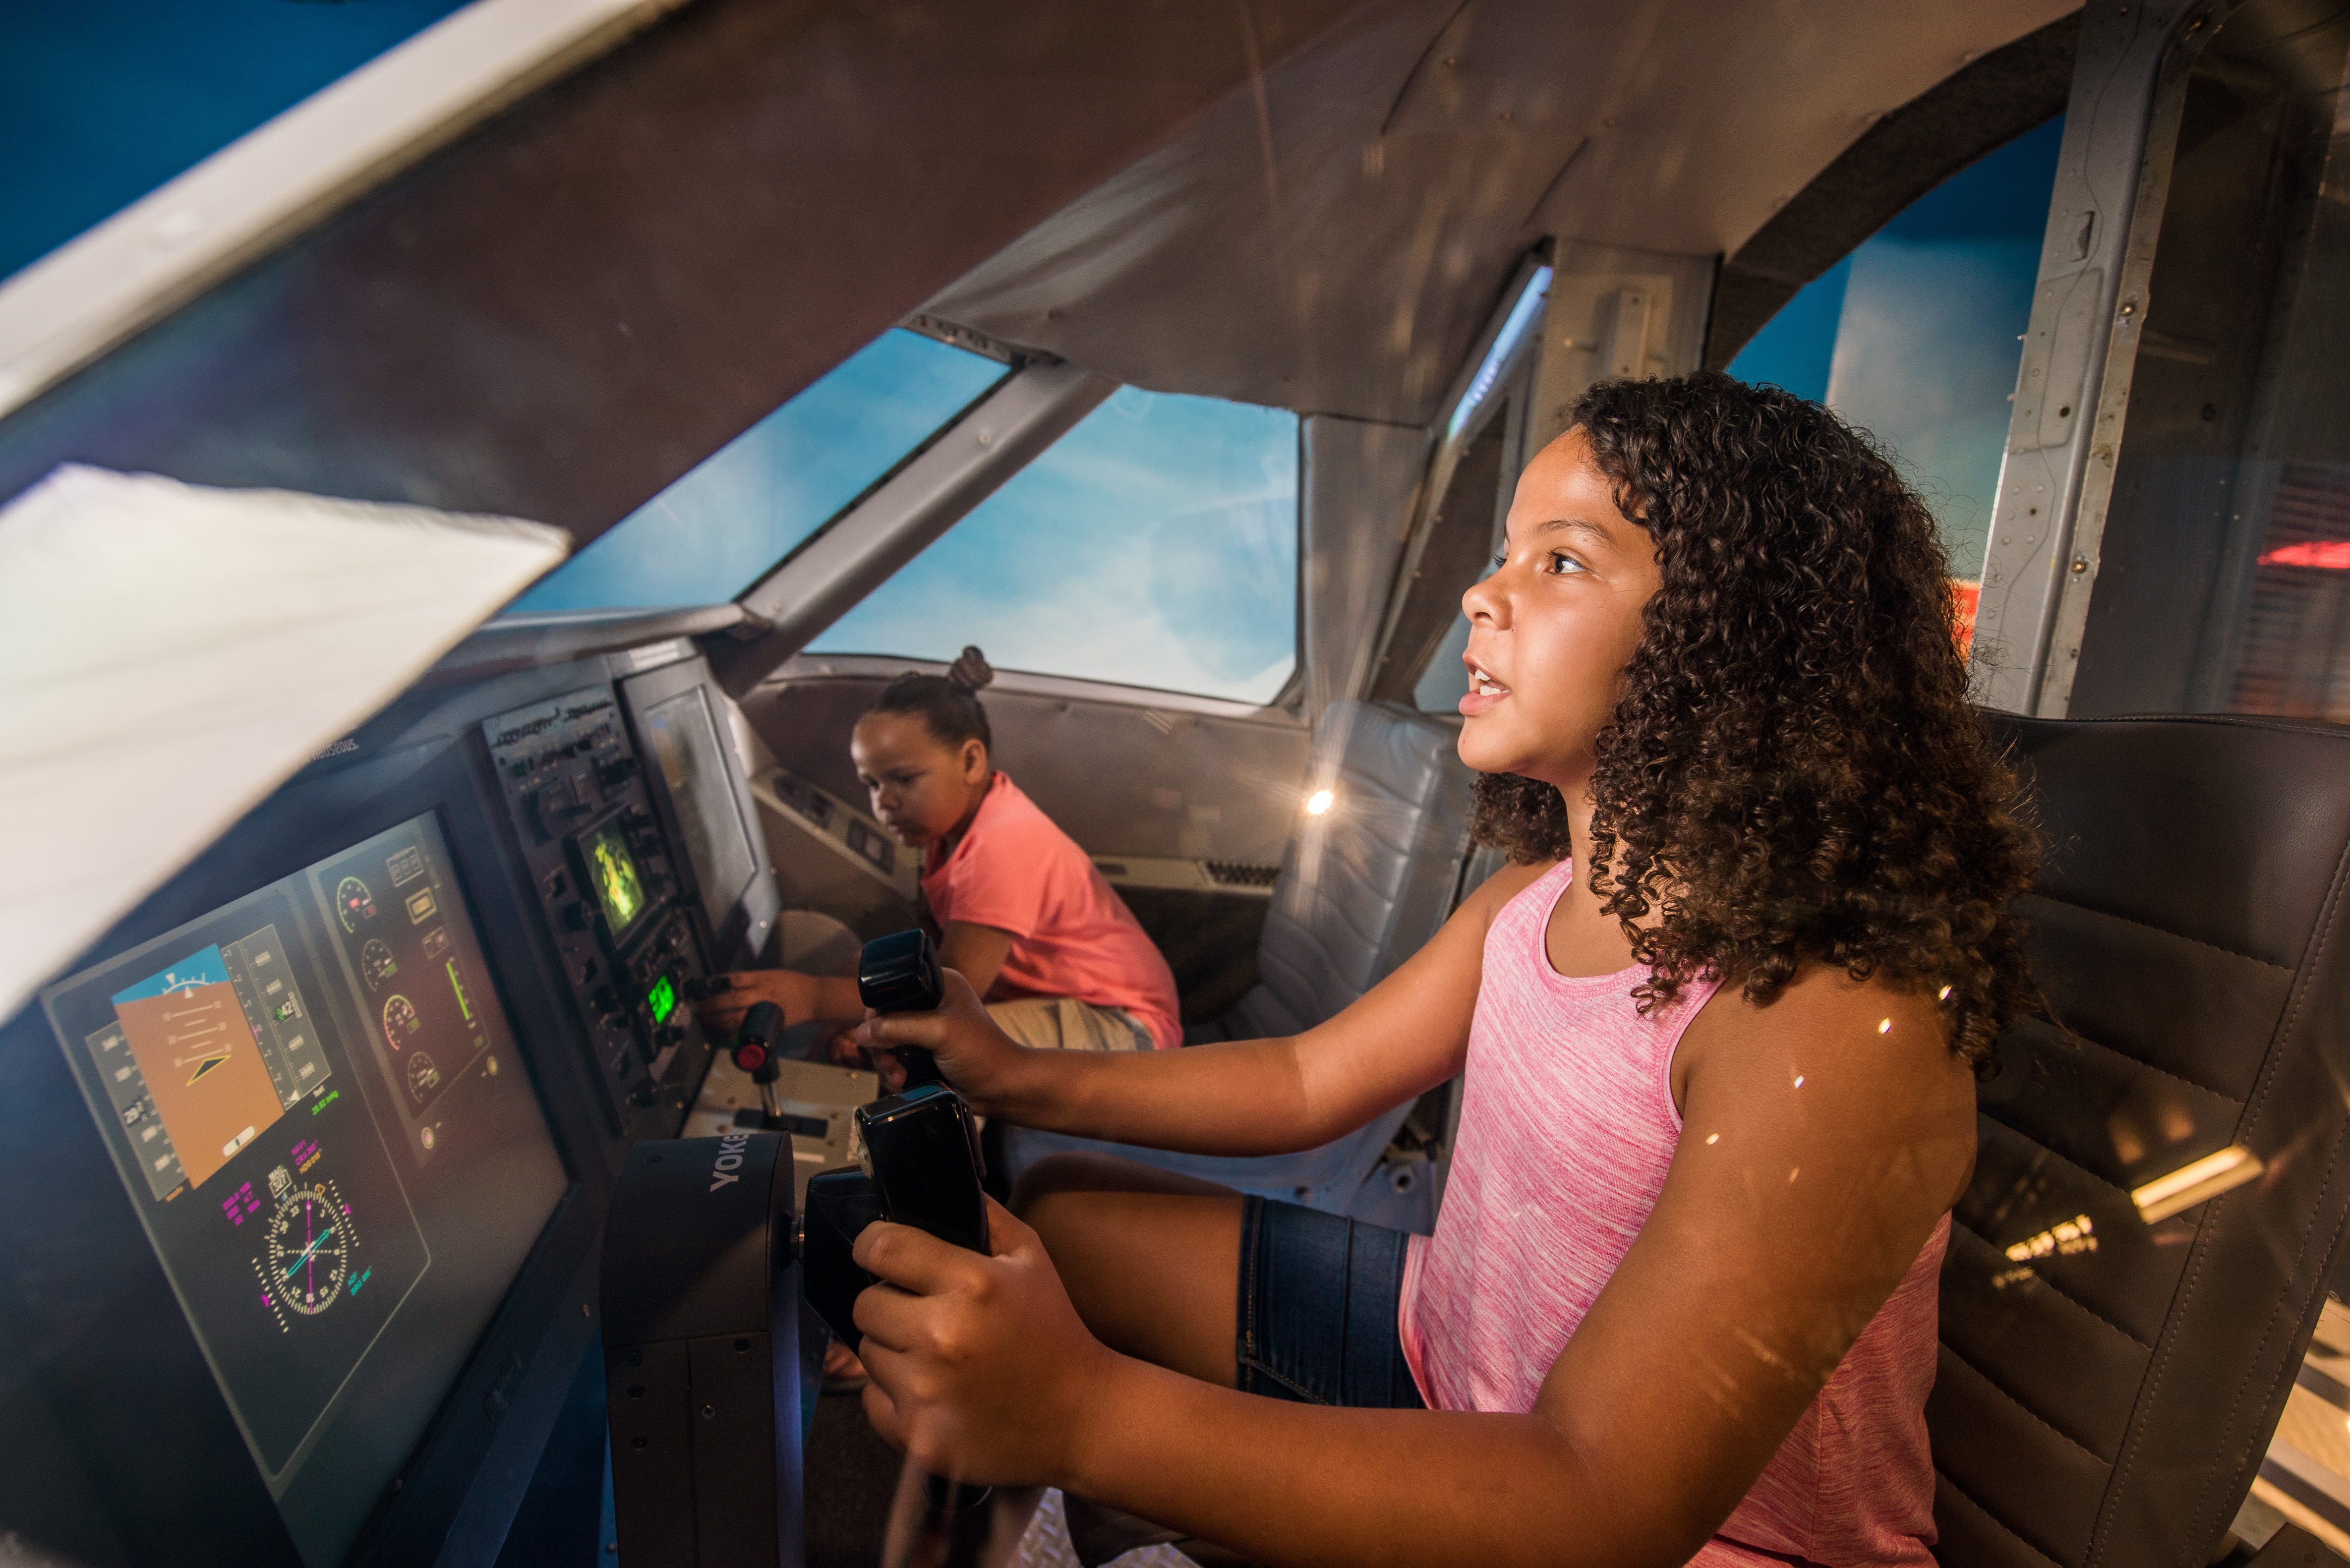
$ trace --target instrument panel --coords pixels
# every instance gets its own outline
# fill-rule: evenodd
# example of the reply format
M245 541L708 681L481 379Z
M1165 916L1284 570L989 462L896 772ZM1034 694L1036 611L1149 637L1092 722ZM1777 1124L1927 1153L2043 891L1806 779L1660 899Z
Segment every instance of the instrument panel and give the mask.
M0 1475L0 1518L79 1560L203 1568L380 1568L418 1561L489 1561L594 1333L592 1266L612 1174L634 1140L675 1136L712 1058L689 999L711 967L751 962L774 928L779 898L723 697L689 639L671 639L517 664L497 644L467 672L422 682L263 802L0 1029L0 1183L48 1195L56 1222L26 1238L0 1285L0 1344L42 1369L38 1386L0 1373L0 1428L48 1464Z
M711 1052L685 1001L709 970L708 945L654 810L644 763L636 752L612 687L600 684L494 716L481 727L583 1031L582 1042L598 1072L611 1129L621 1132L641 1112L681 1106L699 1083Z

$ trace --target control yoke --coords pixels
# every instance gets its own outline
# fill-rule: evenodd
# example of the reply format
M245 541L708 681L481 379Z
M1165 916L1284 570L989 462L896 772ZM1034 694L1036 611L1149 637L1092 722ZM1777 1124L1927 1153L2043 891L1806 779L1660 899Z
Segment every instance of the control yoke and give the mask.
M793 1216L790 1139L772 1132L637 1144L616 1180L604 1247L601 1286L615 1504L621 1560L716 1568L797 1568L800 1559L801 1389L823 1347L800 1305L850 1346L862 1341L852 1316L857 1295L876 1282L850 1255L858 1235L877 1219L914 1226L957 1245L985 1252L989 1235L976 1123L963 1098L941 1080L929 1052L904 1047L909 1087L856 1110L864 1154L858 1166L821 1172L808 1181L806 1213ZM868 943L859 964L860 995L877 1012L936 1008L944 994L935 949L918 929ZM950 1543L984 1542L988 1489L953 1485L926 1477L934 1519L922 1528ZM733 1054L771 1101L781 1012L764 1002L746 1013Z
M916 928L868 942L862 950L857 977L863 1004L879 1013L936 1012L944 1002L943 972L934 946L926 931ZM910 1045L892 1048L904 1067L906 1088L944 1082L930 1050Z

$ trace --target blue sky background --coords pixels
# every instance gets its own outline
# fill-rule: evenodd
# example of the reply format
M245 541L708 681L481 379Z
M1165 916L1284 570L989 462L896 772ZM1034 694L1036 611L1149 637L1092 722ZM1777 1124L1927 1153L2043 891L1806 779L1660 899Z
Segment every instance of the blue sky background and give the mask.
M1980 575L2051 192L2063 125L2061 118L2030 132L1943 182L1795 296L1730 365L1730 373L1820 400L1889 444L1934 511L1958 576Z
M723 602L736 596L1007 372L1002 363L910 331L894 328L866 347L619 523L509 607L514 612L689 606Z
M267 0L13 0L0 9L0 277L14 273L332 81L461 6L463 0L368 0L351 5Z
M964 644L977 644L996 667L1263 701L1276 693L1295 666L1299 425L1295 413L1201 398L1151 393L1125 387L815 642L812 650L951 659Z

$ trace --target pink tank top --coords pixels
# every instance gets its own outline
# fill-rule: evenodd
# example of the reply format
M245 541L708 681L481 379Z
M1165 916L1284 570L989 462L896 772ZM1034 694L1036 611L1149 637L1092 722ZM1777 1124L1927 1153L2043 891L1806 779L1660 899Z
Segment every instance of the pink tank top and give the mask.
M1629 993L1639 971L1579 978L1560 977L1548 963L1544 930L1572 871L1564 862L1526 887L1491 924L1469 1048L1458 1139L1435 1235L1412 1238L1400 1300L1399 1336L1423 1398L1432 1409L1530 1412L1547 1372L1627 1251L1661 1193L1682 1126L1669 1086L1672 1057L1682 1033L1716 988L1698 983L1643 1019ZM1910 1269L1696 1564L1931 1565L1933 1480L1923 1408L1936 1374L1937 1279L1950 1229L1946 1215ZM1516 1113L1530 1102L1550 1109L1535 1123Z

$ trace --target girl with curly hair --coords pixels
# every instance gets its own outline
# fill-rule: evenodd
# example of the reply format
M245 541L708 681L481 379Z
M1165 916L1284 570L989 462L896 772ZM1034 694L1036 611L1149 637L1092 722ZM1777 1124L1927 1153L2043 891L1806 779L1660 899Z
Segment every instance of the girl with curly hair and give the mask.
M989 1482L1045 1482L1273 1563L1929 1564L1934 1489L1922 1409L1935 1373L1938 1266L1974 1158L1973 1068L2031 995L2013 914L2035 857L2014 789L1967 709L1943 557L1928 512L1872 444L1814 404L1709 374L1596 386L1519 482L1497 570L1463 597L1471 628L1460 754L1479 772L1478 831L1512 857L1417 955L1338 1017L1295 1037L1112 1057L1020 1051L958 984L941 1013L868 1023L874 1043L924 1044L979 1110L1024 1125L1170 1149L1246 1156L1318 1146L1466 1069L1460 1133L1436 1233L1416 1238L1102 1158L1066 1156L1032 1170L983 1257L889 1224L865 1232L857 1257L884 1281L858 1302L874 1424L929 1469Z

